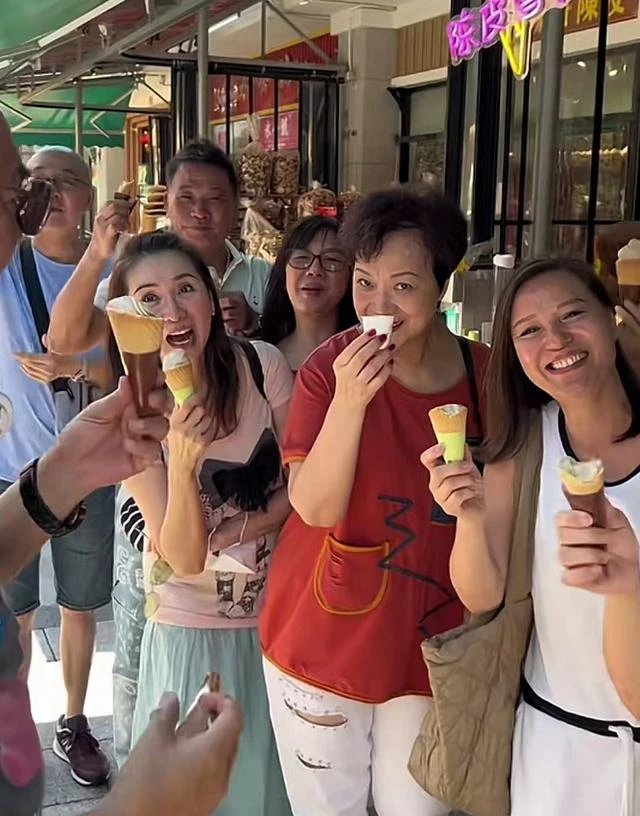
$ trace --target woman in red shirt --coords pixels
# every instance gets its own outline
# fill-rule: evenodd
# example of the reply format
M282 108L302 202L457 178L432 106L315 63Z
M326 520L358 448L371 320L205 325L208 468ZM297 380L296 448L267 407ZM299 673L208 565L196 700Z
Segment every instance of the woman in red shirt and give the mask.
M371 790L378 816L440 816L450 809L427 795L412 779L407 769L409 755L431 698L419 644L426 637L460 625L464 613L450 580L448 566L456 525L429 496L419 454L436 442L427 416L430 408L449 403L467 404L469 443L482 436L482 406L478 395L487 357L486 347L465 342L448 331L438 305L449 278L467 250L467 223L456 205L437 192L399 188L367 196L347 214L343 243L355 260L353 290L357 315L394 315L391 343L354 328L328 339L298 371L284 443L284 458L289 468L289 496L294 509L279 538L271 564L265 603L259 623L271 715L289 797L295 816L365 816Z

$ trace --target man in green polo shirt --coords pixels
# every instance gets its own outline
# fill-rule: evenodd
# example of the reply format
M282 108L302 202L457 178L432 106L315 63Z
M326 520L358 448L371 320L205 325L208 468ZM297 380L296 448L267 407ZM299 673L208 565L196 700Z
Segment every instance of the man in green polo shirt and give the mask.
M271 267L266 261L240 253L228 239L237 221L239 187L234 165L226 153L209 141L203 140L190 143L167 164L167 207L172 229L184 240L198 250L210 269L219 291L225 324L229 332L251 337L257 333ZM104 311L108 289L108 279L98 286L101 271L106 261L113 256L120 236L127 228L128 202L117 200L108 204L97 217L90 246L67 284L62 290L52 309L48 343L50 349L59 354L79 353L104 342L106 323Z

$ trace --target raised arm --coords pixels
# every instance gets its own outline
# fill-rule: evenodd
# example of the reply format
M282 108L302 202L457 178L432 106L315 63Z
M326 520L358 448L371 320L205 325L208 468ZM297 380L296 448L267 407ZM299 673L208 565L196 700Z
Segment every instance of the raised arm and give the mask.
M58 296L51 310L50 323L48 334L48 348L58 354L79 354L103 342L105 337L106 319L104 312L94 306L96 293L105 265L114 254L120 234L126 231L128 223L129 203L123 200L111 202L96 217L93 234L89 245L73 274Z
M456 535L450 559L450 573L452 582L464 606L473 613L480 613L494 609L500 605L504 597L513 526L513 487L515 475L515 463L511 461L487 465L481 477L467 448L465 462L445 465L441 461L443 449L438 445L423 453L422 460L430 475L429 487L436 502L449 514L456 518Z
M344 518L350 500L357 463L362 427L368 404L390 376L393 350L380 350L381 339L364 333L350 343L334 361L335 390L314 443L302 461L295 461L295 457L290 457L289 497L293 507L308 526L328 528L334 526ZM299 405L300 416L298 422L305 423L305 408Z

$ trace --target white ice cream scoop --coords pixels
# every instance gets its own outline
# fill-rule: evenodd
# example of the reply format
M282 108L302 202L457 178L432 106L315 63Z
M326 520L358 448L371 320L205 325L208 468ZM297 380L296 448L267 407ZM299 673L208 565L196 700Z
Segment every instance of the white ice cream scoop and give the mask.
M363 329L365 333L370 331L375 330L377 336L386 335L386 339L380 349L385 349L390 345L394 319L393 315L365 315L361 317Z

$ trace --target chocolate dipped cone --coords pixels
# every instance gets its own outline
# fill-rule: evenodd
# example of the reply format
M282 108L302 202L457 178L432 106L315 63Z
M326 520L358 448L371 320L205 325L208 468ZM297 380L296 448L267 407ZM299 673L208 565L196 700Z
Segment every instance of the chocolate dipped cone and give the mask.
M178 407L181 407L187 399L195 393L193 372L190 360L184 352L180 350L170 352L163 358L163 370L165 374L166 383L170 390Z
M590 514L596 527L606 527L606 512L604 488L604 474L602 462L598 460L580 462L570 457L565 457L560 460L559 467L563 490L569 504L573 510L586 512Z
M160 350L163 334L164 321L151 313L133 297L125 296L107 302L106 310L122 359L125 370L131 381L138 415L142 417L156 414L148 401L151 391L157 387L160 362Z
M428 414L438 443L444 446L444 459L446 463L462 462L465 454L467 406L451 404L434 408Z

